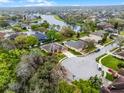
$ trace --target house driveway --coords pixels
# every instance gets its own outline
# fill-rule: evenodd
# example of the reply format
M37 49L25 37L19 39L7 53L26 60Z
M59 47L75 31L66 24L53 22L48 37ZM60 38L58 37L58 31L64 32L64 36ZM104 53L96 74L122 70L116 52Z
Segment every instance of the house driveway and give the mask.
M77 56L68 51L64 51L63 54L69 58L75 57Z
M98 71L97 62L96 63L96 58L108 52L112 49L117 47L117 44L114 43L114 44L109 45L103 48L98 52L93 53L83 57L74 57L68 58L62 61L61 65L65 67L71 74L72 75L68 75L67 78L71 80L77 80L82 79L86 80L93 76L98 75L102 74L100 73L102 72Z

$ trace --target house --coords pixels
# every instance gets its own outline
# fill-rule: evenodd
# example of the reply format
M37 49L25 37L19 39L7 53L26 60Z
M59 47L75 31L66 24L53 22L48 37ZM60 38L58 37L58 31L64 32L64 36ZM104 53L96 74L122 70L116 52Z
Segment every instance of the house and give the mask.
M124 50L121 51L116 53L119 58L124 59Z
M102 41L103 38L99 36L91 34L88 36L87 36L80 38L80 40L87 41L87 40L91 40L95 43L97 44Z
M124 57L124 51L122 51L117 54L121 56Z
M102 30L109 28L114 28L114 26L109 23L105 22L101 22L97 24L97 27L100 29L104 29Z
M21 24L21 28L26 30L27 29L29 28L29 25L25 24Z
M57 43L52 43L45 45L41 46L41 49L49 53L56 53L63 52L67 50L67 48L62 45L61 45Z
M29 32L24 32L22 33L29 35L27 36L33 35L31 36L36 36L37 37L39 41L43 42L48 39L46 35L41 32L31 31L27 31Z
M64 44L65 46L78 52L80 52L85 49L87 45L86 42L82 41L83 40L80 40L76 41L68 41L64 42Z
M0 33L0 39L4 39L5 33L1 32Z
M5 35L5 38L12 40L14 40L18 35L19 37L19 33L18 32L16 33L10 33Z
M110 27L108 28L103 29L107 32L112 33L118 33L118 30L117 30L113 28Z
M119 74L123 76L124 76L124 68L122 68L118 70L118 74Z
M99 31L95 32L92 32L91 35L94 35L104 38L104 37L106 33L105 31Z
M112 75L116 78L112 83L111 85L110 83L110 85L106 87L104 85L101 89L101 92L99 93L124 93L124 69L120 69L118 72L118 73L112 71Z
M35 34L32 34L37 37L39 41L43 41L42 42L48 39L48 37L44 34L41 32L35 32Z
M93 21L94 23L96 21L97 17L98 16L92 15L88 17L90 18L89 19Z

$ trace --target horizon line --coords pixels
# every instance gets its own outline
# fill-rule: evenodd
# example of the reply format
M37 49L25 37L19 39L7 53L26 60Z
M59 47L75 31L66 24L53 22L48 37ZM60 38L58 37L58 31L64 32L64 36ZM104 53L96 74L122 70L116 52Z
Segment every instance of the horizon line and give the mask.
M52 5L44 6L46 5L36 6L7 6L9 7L5 6L0 6L0 8L12 8L25 7L93 7L98 6L96 7L109 6L124 6L124 4L102 4L104 5L100 4L102 5L98 4L97 5L93 4L95 5Z

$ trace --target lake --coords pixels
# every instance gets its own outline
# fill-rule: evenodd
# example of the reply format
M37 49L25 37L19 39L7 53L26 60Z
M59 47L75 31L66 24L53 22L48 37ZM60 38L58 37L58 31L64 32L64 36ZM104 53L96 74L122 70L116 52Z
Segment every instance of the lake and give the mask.
M69 26L69 25L62 21L55 19L54 15L42 15L40 16L44 19L42 20L46 20L49 24L54 25L52 24L59 25L61 27L65 26ZM80 30L80 26L76 26L73 30L77 32Z

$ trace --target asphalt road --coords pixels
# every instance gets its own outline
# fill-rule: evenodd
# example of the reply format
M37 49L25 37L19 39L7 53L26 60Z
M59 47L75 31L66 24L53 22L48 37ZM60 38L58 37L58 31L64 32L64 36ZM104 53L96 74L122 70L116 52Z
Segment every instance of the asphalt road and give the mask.
M63 66L70 72L68 75L68 79L73 80L77 80L82 79L86 80L90 78L91 76L100 75L101 73L102 72L98 71L98 67L97 65L96 58L108 52L112 49L117 47L117 43L116 45L115 43L104 47L98 52L90 54L84 57L73 57L65 59L61 64Z

